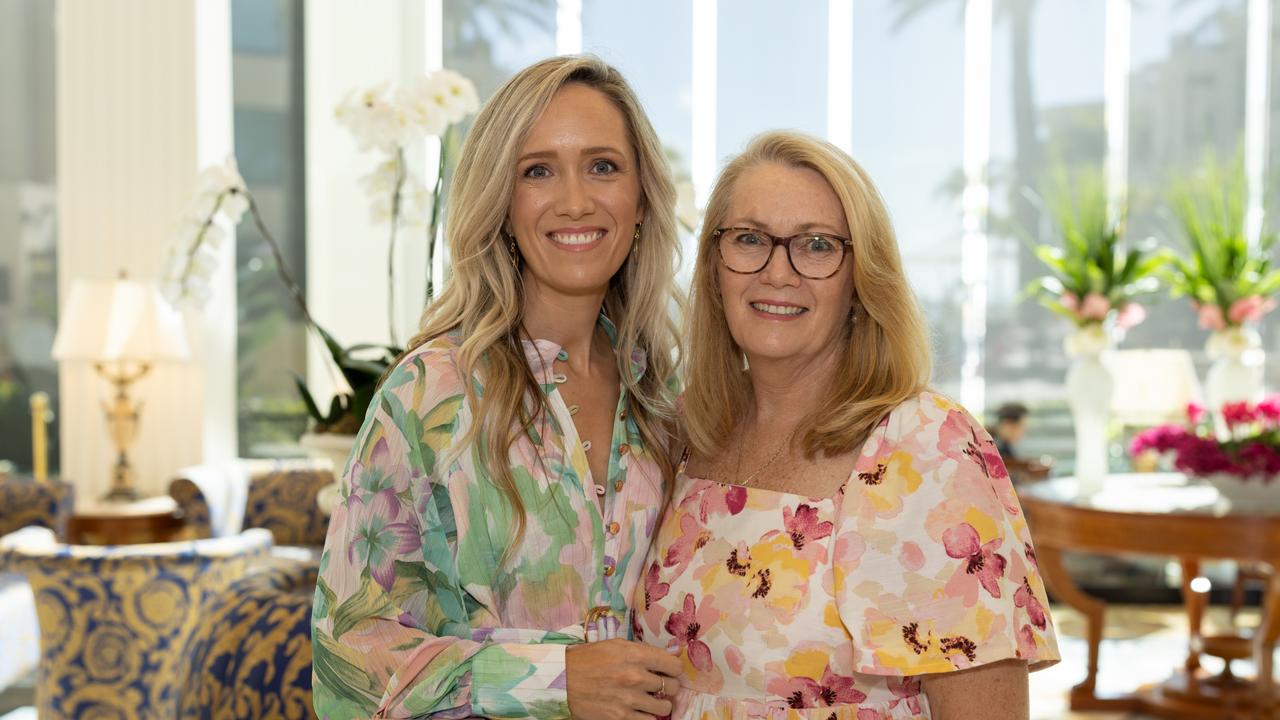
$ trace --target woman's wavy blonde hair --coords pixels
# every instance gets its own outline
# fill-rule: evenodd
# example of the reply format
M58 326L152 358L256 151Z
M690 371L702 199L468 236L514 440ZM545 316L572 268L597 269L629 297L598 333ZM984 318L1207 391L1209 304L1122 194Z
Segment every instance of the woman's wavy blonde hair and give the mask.
M828 142L793 131L772 131L754 137L743 152L728 163L712 191L699 239L689 307L687 385L683 401L686 438L693 451L710 458L725 445L736 423L749 412L752 395L749 372L743 372L745 355L728 330L719 283L719 255L714 230L725 223L737 181L751 168L770 163L814 170L824 177L840 200L852 237L854 319L844 337L843 359L821 406L796 432L806 455L843 453L857 448L892 408L919 393L927 385L931 364L927 326L903 271L895 236L884 202L868 175L851 157Z
M527 515L507 459L511 444L549 412L542 390L528 365L522 344L524 299L520 271L513 263L502 229L511 207L517 162L527 134L557 92L567 84L576 83L598 90L612 101L624 117L638 161L643 223L633 251L610 282L602 310L618 329L616 352L619 374L628 394L628 415L634 419L652 457L659 463L667 490L673 473L668 450L674 427L674 400L668 388L677 363L678 337L669 306L676 298L673 277L680 253L674 215L675 192L662 146L634 92L619 72L595 56L561 56L539 62L517 73L499 88L479 112L462 149L448 195L446 241L450 250L452 275L442 292L424 311L419 332L408 344L406 353L443 334L459 330L462 340L456 358L474 420L457 449L473 446L491 470L492 480L510 503L516 523L511 549L522 539ZM647 354L647 371L636 381L629 365L635 349ZM482 395L469 380L476 373L483 381Z

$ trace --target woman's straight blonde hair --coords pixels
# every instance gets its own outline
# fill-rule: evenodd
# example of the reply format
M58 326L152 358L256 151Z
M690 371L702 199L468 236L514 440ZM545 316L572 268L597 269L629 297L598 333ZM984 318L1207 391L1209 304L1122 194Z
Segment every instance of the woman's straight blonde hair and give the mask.
M714 230L725 223L737 181L751 168L770 163L814 170L824 177L840 200L851 235L850 257L853 263L853 317L843 339L843 356L823 404L796 432L801 447L808 456L841 454L859 447L888 412L926 387L931 367L927 326L904 273L893 229L882 199L866 172L848 155L828 142L793 131L772 131L757 136L724 168L711 194L699 239L689 307L687 386L683 401L685 430L690 448L703 457L711 457L724 447L736 423L751 411L752 396L749 372L744 372L745 355L732 336L726 320L719 282L719 252Z
M677 363L678 337L669 304L677 300L673 277L680 253L674 215L675 192L662 146L634 92L619 72L595 56L561 56L539 62L517 73L499 88L479 112L463 146L448 196L445 239L450 251L452 276L439 296L425 308L418 334L408 343L406 354L433 338L458 330L462 339L456 358L474 420L457 449L470 447L491 470L493 482L509 501L517 524L509 551L522 539L527 515L508 462L510 445L548 411L546 399L528 363L522 346L524 298L520 272L502 231L511 207L518 158L528 133L558 90L572 82L596 89L611 100L624 117L638 162L643 223L632 252L609 284L602 311L618 328L616 351L619 374L628 394L628 415L635 420L649 454L659 464L668 490L672 474L668 449L674 429L674 400L668 388ZM635 381L629 365L636 350L645 352L648 369ZM483 395L469 380L475 373L482 379Z

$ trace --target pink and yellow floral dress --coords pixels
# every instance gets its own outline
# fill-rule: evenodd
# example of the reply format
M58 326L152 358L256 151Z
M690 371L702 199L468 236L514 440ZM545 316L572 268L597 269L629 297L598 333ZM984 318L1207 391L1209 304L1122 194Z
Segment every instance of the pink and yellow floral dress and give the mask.
M1056 640L1027 527L1006 470L989 436L963 408L928 391L892 411L865 443L850 477L834 498L818 498L726 484L678 473L674 496L648 557L635 602L635 637L679 653L686 673L674 698L674 718L829 720L917 720L931 717L919 677L1018 657L1037 669L1059 660Z

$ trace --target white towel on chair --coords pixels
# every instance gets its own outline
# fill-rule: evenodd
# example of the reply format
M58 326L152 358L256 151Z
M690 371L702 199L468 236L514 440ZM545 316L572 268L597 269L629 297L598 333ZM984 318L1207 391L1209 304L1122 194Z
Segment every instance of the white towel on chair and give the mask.
M180 470L178 474L194 482L204 495L209 510L212 537L227 537L241 533L246 508L249 479L249 471L245 462L238 461L192 466Z

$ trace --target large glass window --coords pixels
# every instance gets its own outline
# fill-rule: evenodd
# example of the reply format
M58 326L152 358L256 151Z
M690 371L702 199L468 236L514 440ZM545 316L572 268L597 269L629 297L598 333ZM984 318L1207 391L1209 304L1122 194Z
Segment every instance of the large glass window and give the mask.
M797 129L822 137L826 134L827 106L827 37L828 3L824 0L795 0L783 3L766 0L736 0L718 3L717 42L716 155L719 165L728 156L738 153L752 136L762 131L779 128Z
M960 199L963 154L964 30L961 13L949 6L927 12L905 13L906 4L895 0L870 0L855 4L853 23L853 91L852 156L865 167L883 195L894 223L907 274L924 307L931 328L935 355L934 385L957 398L963 352L961 312L964 291L960 275L961 224ZM821 107L807 111L821 116Z
M1242 145L1245 124L1246 0L1217 0L1213 1L1143 3L1134 5L1131 40L1129 156L1130 237L1156 237L1161 244L1185 252L1185 242L1167 210L1171 181L1199 167L1209 152L1221 162L1229 163ZM1160 303L1151 309L1147 321L1130 332L1125 344L1132 347L1179 347L1191 350L1202 375L1207 365L1203 351L1207 333L1200 329L1186 300Z
M464 75L473 81L482 100L488 98L498 86L518 70L538 60L555 55L556 3L552 0L452 0L444 4L443 21L444 65Z
M232 5L233 82L235 152L241 173L256 200L266 225L281 247L288 269L305 284L305 214L302 20L304 9L302 0L235 0ZM272 251L249 218L238 226L236 255L238 332L237 339L239 446L240 456L279 456L297 453L293 446L306 427L306 411L295 389L294 376L305 376L306 359L305 330L296 306L278 277Z
M984 355L987 411L1005 402L1022 402L1032 409L1027 438L1018 447L1025 456L1052 455L1067 471L1074 454L1074 434L1063 383L1069 362L1062 341L1073 329L1071 324L1021 296L1022 288L1046 270L1031 252L1031 243L1059 243L1044 203L1055 173L1104 172L1106 153L1104 93L1105 75L1105 0L1042 0L998 4L992 35L990 195L987 322Z
M50 395L50 408L58 408L58 370L50 355L57 319L55 148L55 54L54 3L41 0L17 0L0 4L0 428L0 460L14 463L20 471L30 471L33 461L29 398L34 391ZM50 426L48 462L51 474L58 467L58 423L55 415Z
M608 0L587 0L583 7L583 48L585 52L597 54L624 74L639 97L657 133L670 153L674 172L688 174L692 151L692 13L686 0L661 0L643 3L619 3ZM660 49L654 46L657 37L663 38Z

